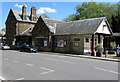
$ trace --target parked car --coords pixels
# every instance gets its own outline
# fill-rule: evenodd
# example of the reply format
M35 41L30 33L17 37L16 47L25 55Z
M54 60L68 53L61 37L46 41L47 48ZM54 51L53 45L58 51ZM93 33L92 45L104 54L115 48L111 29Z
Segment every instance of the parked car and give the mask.
M21 43L17 44L16 48L17 46L17 49L18 51L23 44L19 44Z
M33 46L25 44L22 44L19 49L20 49L21 53L22 51L31 52L37 52L38 51L36 47L35 49Z
M9 50L10 48L7 44L3 44L2 46L2 50Z
M117 47L116 51L117 57L120 57L120 47Z

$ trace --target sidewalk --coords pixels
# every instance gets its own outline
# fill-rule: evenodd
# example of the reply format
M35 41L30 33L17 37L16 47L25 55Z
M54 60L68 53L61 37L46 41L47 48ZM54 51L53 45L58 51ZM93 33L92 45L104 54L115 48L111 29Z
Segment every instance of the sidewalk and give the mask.
M102 55L101 57L92 56L88 55L82 55L70 54L60 53L46 52L41 52L39 53L44 53L52 55L60 55L65 56L78 57L86 58L97 59L101 60L110 61L120 62L120 57L116 57L116 55L114 54L107 54L107 57L104 56L106 55Z

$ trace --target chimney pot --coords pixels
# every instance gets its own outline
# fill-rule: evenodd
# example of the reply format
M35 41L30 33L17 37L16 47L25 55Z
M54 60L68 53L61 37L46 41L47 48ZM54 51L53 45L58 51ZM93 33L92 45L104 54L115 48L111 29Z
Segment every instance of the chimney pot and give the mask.
M22 19L25 20L27 19L26 16L27 18L26 13L26 5L23 5L22 10Z
M36 21L37 20L36 11L36 7L31 7L31 13L30 17L31 21Z

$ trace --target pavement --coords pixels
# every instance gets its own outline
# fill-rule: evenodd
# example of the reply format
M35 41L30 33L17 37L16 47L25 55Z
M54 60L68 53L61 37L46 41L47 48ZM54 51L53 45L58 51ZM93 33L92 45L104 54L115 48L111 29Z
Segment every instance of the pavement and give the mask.
M2 54L2 76L0 76L0 79L11 80L118 80L118 75L120 74L118 66L118 62L109 61L105 61L96 59L86 58L79 57L63 56L66 54L60 53L43 52L35 53L30 53L22 52L11 50L3 50L1 56ZM66 55L68 55L67 53Z
M61 53L63 54L59 53L47 52L38 52L41 53L46 53L47 54L48 53L54 55L61 55L68 56L75 57L88 58L101 60L110 61L120 62L120 57L116 57L116 54L106 54L106 58L105 55L103 55L100 57L93 56L89 55L79 55L73 54L69 54Z

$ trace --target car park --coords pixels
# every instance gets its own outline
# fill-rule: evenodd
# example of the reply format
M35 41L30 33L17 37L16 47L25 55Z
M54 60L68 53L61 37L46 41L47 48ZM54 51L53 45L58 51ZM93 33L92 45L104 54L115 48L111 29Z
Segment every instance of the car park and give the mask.
M25 44L22 44L19 49L22 53L22 51L29 52L37 52L38 51L36 47L35 49L33 46Z

